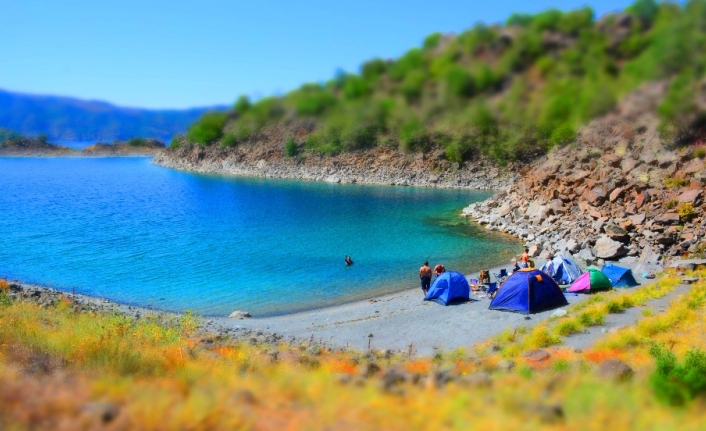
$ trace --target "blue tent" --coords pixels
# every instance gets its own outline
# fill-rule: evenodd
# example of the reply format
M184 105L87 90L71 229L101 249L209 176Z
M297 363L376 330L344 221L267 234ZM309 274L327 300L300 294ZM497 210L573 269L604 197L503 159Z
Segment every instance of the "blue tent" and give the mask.
M560 256L556 256L552 261L547 261L541 269L544 272L550 275L557 283L564 284L572 284L582 273L582 271L574 261L568 258Z
M436 278L432 284L424 300L434 301L440 304L445 305L454 302L469 301L470 288L467 280L461 273L451 271L443 273Z
M569 304L557 283L547 274L539 270L531 268L525 268L511 275L502 285L497 294L490 304L489 309L494 310L509 311L529 314Z
M631 270L629 269L614 265L610 263L606 263L604 267L601 270L609 279L613 287L632 287L640 285L635 279L633 275Z

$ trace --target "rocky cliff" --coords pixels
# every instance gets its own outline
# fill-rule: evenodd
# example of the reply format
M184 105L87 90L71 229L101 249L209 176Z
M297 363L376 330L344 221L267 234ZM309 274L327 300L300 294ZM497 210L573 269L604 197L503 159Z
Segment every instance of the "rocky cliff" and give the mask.
M522 179L485 202L473 204L463 210L464 215L473 217L488 228L513 234L527 241L532 255L544 258L561 253L569 253L590 262L600 259L657 264L669 257L704 251L706 225L704 197L706 148L702 143L676 149L662 140L657 128L656 106L665 93L665 83L654 83L646 86L625 98L614 111L582 128L575 143L556 150L522 170Z

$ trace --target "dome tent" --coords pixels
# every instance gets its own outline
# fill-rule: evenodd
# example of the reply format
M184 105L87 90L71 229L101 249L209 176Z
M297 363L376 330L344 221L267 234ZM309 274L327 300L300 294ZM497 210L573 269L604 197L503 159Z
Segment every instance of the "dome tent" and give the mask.
M613 287L632 287L640 285L635 279L630 269L624 268L607 262L601 270L609 279Z
M444 272L435 279L424 299L426 301L433 301L446 306L450 303L468 301L470 298L470 287L466 277L457 272L449 271L451 272Z
M591 266L590 268L576 280L575 280L567 290L568 292L577 293L591 293L599 291L603 291L612 289L612 285L607 276L598 269Z
M539 270L531 268L525 268L514 273L503 283L497 294L490 304L489 309L516 312L527 314L534 313L561 306L569 305L557 283L547 274Z
M582 274L582 270L578 266L573 260L562 256L557 256L552 260L547 262L542 266L541 270L551 276L557 283L566 284L571 284Z

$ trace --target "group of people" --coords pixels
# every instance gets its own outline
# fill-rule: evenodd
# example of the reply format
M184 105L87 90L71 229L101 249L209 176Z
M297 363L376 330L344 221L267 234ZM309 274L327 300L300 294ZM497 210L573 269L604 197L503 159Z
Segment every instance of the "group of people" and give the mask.
M432 278L432 270L429 265L428 261L425 261L421 268L419 270L419 276L421 283L421 288L426 296L430 287ZM513 258L511 262L513 263L512 274L524 268L528 268L530 264L529 248L525 248L523 253L520 256L519 261ZM446 270L443 264L439 264L434 267L433 274L437 277L446 271ZM489 275L488 280L489 282Z
M430 287L432 275L432 270L429 265L428 261L425 261L423 265L419 270L419 275L421 283L421 287L425 295L426 295ZM439 264L434 267L433 274L437 277L446 271L446 270L443 264Z

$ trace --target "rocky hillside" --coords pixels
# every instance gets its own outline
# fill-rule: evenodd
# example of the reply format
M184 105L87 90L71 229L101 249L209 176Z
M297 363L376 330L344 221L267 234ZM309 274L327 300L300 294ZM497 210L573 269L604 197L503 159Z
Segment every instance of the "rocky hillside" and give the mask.
M389 185L436 187L459 187L481 189L498 189L508 186L519 178L517 164L503 167L480 160L459 164L445 159L443 150L420 153L408 154L396 148L380 147L328 156L306 149L301 144L296 150L296 157L286 156L284 144L288 136L306 137L312 131L310 122L298 122L288 125L274 125L263 129L257 140L235 147L210 146L206 147L185 143L175 148L171 147L154 157L153 162L162 166L188 171L248 176L298 179L344 183L384 184Z
M655 112L666 91L667 83L648 84L627 97L609 114L592 122L580 130L576 143L556 150L522 171L523 179L485 202L470 205L462 213L476 219L487 228L511 233L526 240L532 255L545 258L558 253L570 253L589 262L606 259L655 264L666 258L691 253L703 252L705 245L706 223L704 197L706 148L703 143L677 148L661 139Z
M0 143L0 156L14 156L39 154L51 156L62 156L77 155L78 151L70 148L50 143L45 140L25 137L17 137Z
M98 143L80 150L75 149L51 143L42 138L41 139L22 137L17 137L8 140L0 144L0 156L67 156L71 157L92 156L143 156L154 155L161 151L165 148L165 144L161 141L154 139L148 139L134 138L128 141L116 141L110 144L104 143Z

